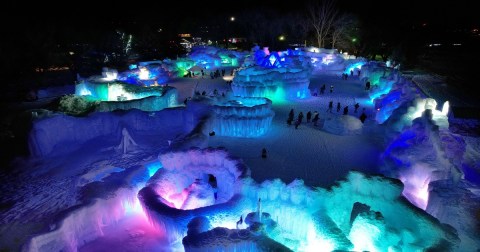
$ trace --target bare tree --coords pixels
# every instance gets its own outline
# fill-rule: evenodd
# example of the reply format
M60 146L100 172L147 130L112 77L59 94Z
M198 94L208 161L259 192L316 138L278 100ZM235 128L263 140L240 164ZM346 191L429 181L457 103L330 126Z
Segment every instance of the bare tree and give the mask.
M325 46L325 41L331 30L334 22L338 14L334 4L334 0L324 0L320 2L310 2L308 6L308 16L310 20L312 26L315 32L315 35L317 39L318 47L321 48Z
M342 14L336 18L332 26L331 34L331 38L332 48L336 47L337 43L343 44L350 43L353 31L356 27L357 23L356 17L352 15L348 14Z

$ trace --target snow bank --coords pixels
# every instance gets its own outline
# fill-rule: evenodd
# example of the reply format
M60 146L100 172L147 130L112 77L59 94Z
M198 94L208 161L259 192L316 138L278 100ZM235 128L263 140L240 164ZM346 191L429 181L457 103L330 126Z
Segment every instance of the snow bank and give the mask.
M362 129L363 125L361 121L356 117L348 115L344 115L340 116L336 116L332 117L326 119L324 125L322 129L330 133L338 135L357 135L362 133Z

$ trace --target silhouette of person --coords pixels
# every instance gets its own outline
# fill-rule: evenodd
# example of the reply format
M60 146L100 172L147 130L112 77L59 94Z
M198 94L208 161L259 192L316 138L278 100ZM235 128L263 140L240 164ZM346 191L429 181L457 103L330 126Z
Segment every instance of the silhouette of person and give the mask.
M267 152L266 148L263 148L262 151L262 158L266 158L267 156Z
M348 106L345 106L343 111L343 115L347 115L348 113Z
M312 121L314 124L314 126L318 126L317 125L319 118L319 113L316 111L314 111L314 115Z
M330 101L328 107L327 112L328 112L332 113L333 105L333 101Z
M356 103L354 106L354 113L357 113L357 111L359 107L359 103Z
M367 117L367 115L365 113L365 109L363 109L363 111L359 118L360 119L362 123L364 123Z
M337 104L337 112L339 112L341 108L341 105L339 101Z

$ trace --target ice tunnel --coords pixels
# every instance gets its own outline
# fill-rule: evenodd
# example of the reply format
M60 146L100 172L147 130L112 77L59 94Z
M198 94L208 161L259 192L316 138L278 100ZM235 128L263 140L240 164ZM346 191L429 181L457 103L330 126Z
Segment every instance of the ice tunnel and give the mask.
M259 66L255 66L238 71L233 80L232 87L234 95L244 97L266 97L274 101L285 99L302 99L307 97L310 95L308 87L310 82L310 71L302 68L278 68L268 69Z

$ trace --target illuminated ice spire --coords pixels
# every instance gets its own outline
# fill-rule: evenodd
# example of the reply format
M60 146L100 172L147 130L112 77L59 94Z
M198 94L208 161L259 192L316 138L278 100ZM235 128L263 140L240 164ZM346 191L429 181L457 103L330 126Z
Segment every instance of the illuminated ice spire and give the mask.
M441 113L443 114L441 115L447 116L447 115L449 111L449 101L446 101L443 105Z
M261 222L262 211L261 206L261 199L260 197L257 203L257 213L259 222Z

